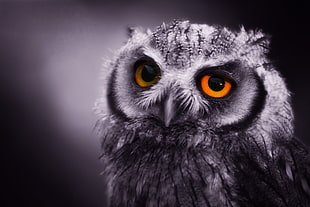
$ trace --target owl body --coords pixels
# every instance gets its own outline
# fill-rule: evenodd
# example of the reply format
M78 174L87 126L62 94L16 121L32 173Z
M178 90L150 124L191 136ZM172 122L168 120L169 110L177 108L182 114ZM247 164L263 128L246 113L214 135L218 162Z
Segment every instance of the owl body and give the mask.
M293 117L289 93L282 78L272 65L266 56L269 42L268 38L260 31L247 31L243 28L238 31L232 31L224 27L214 27L202 24L191 24L187 21L175 21L169 24L163 24L153 31L137 29L132 30L128 41L106 68L110 70L106 93L97 106L102 116L97 125L102 138L103 159L105 166L105 173L108 183L108 192L111 206L308 206L310 201L309 174L307 167L310 162L308 150L294 138Z

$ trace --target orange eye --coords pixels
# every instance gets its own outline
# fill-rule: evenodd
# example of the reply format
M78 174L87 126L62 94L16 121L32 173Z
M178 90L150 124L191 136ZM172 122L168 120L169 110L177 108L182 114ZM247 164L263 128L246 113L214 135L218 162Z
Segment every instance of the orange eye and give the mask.
M209 96L217 98L220 98L225 96L230 92L232 87L232 83L226 79L220 76L216 75L204 75L201 79L201 87L203 92Z
M141 87L147 87L152 85L158 82L160 78L160 70L158 66L156 64L148 62L142 62L136 66L135 75L135 82Z

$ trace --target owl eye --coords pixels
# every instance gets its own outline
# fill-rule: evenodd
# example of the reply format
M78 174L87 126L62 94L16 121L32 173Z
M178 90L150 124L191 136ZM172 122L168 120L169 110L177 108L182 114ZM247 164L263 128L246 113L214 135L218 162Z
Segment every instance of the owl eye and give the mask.
M218 75L205 75L201 78L200 83L201 81L201 88L204 93L211 97L220 98L225 96L228 95L231 90L232 86L232 83L228 79Z
M141 62L143 63L138 63L135 68L136 68L135 73L135 82L141 87L147 87L152 85L159 81L161 73L159 68L156 64L149 62Z

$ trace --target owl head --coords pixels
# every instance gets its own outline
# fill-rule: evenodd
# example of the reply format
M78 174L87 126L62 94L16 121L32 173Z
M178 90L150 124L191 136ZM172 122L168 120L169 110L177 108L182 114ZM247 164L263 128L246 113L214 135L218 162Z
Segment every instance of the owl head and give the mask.
M260 31L246 31L243 27L238 31L232 31L224 27L210 26L203 24L192 24L188 21L175 21L169 24L163 24L152 31L139 28L132 29L127 43L119 50L114 59L107 64L104 70L105 74L109 72L105 97L99 101L98 107L102 111L104 105L102 100L107 100L105 115L123 121L125 126L133 126L145 132L144 136L169 137L169 134L174 134L170 141L174 141L186 133L192 135L184 137L185 141L192 142L196 145L205 142L202 138L192 138L199 134L208 133L210 134L223 133L238 134L243 133L253 136L260 143L271 145L274 137L288 138L292 136L293 130L293 115L290 102L290 96L283 79L267 58L269 38Z

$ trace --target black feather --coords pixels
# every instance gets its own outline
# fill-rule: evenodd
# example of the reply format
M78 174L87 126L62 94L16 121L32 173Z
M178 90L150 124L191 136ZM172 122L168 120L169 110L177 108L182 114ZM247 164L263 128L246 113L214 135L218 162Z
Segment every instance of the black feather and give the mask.
M244 135L233 136L228 133L224 135L215 135L215 133L204 134L210 145L200 144L194 146L189 144L191 136L184 134L186 127L181 130L173 129L168 133L157 128L153 129L155 134L144 135L146 131L152 127L152 120L135 120L127 123L112 116L113 123L105 126L106 132L103 138L104 142L103 149L105 153L103 158L107 164L106 169L106 175L109 180L111 188L111 206L235 206L245 207L256 206L262 207L266 206L283 207L298 206L305 207L310 205L309 187L310 175L310 157L309 150L296 139L286 140L281 137L275 137L271 152L267 150L266 146L256 143L255 139ZM174 137L183 137L179 141L173 140ZM189 128L195 125L188 123ZM123 144L118 144L121 139ZM163 137L159 141L158 137Z

